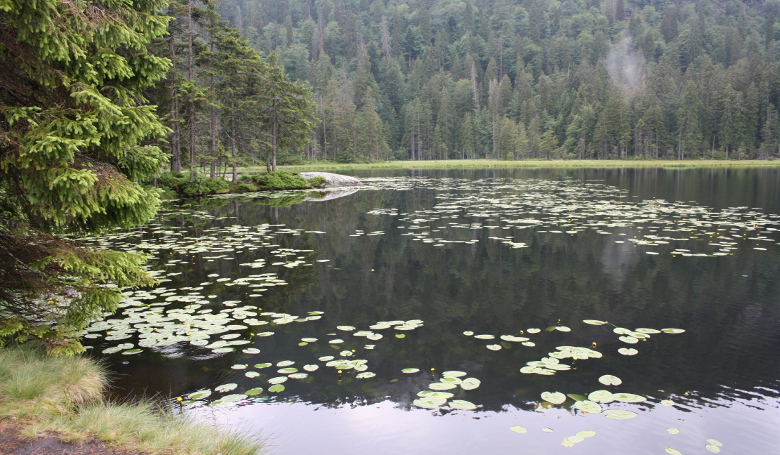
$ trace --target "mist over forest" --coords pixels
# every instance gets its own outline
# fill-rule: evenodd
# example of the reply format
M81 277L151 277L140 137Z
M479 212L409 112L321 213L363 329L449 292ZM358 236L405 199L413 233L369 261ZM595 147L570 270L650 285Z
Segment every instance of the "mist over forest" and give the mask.
M217 4L202 0L172 0L172 39L184 43L182 4L213 11L243 36L249 46L281 65L290 79L310 88L316 111L309 143L280 149L280 162L320 159L355 162L402 159L422 160L483 158L504 159L696 159L766 159L777 157L780 146L780 121L777 108L780 94L780 71L775 43L778 1L718 1L432 0L222 0ZM209 134L208 102L201 102L184 128L196 136L191 145L238 138L242 161L254 160L264 140L239 131L231 136L227 121ZM194 14L196 53L209 50L206 14ZM193 84L205 87L211 74L206 59L197 60ZM219 145L203 155L219 154ZM170 111L164 98L157 103Z

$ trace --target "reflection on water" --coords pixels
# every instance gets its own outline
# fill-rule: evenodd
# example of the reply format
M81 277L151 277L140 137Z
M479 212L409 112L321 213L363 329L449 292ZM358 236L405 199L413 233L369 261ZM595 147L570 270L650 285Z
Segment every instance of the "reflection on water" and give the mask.
M256 306L260 323L286 312L302 321L236 330L248 343L222 355L186 342L154 347L138 356L109 355L125 393L159 393L173 397L227 383L237 383L235 393L267 385L266 380L279 375L276 366L256 369L258 377L245 377L255 363L291 360L300 372L303 365L321 365L303 379L285 381L285 391L244 399L235 408L193 407L195 414L270 435L275 453L336 453L359 450L375 453L495 453L512 450L538 454L577 449L592 453L662 453L667 446L686 453L701 453L708 438L719 439L727 449L741 453L771 453L780 441L773 430L778 422L780 263L775 229L780 211L780 174L775 170L725 169L415 171L418 187L378 178L378 187L406 188L362 190L342 198L273 208L246 200L210 202L210 207L183 208L136 237L213 242L211 249L182 252L170 246L151 265L174 275L163 286L173 294L193 294L202 306L192 312L232 309L225 301ZM623 384L612 389L647 396L646 403L612 403L603 407L637 411L637 419L618 421L574 410L572 398L559 407L541 403L541 391L584 395L604 387L597 379L606 373L621 377ZM477 390L452 389L456 397L479 405L476 411L418 409L410 403L446 370L459 370L482 381ZM564 345L595 348L603 358L566 360L574 369L547 376L518 372L528 361L537 361ZM383 337L374 341L335 328L348 325L364 331L379 321L405 321L419 318L424 324L413 330L376 329ZM355 371L325 367L324 356L363 359L374 378L357 380ZM685 328L682 334L657 334L629 346L612 329ZM268 287L259 295L249 280L230 287L219 278L242 279L269 272L288 284ZM464 333L525 336L536 345L469 338ZM560 446L563 439L585 429L598 432L570 449ZM677 211L639 224L631 216L647 218L653 206ZM302 258L300 267L285 268L293 258L278 258L285 247ZM595 327L581 321L598 318L611 324ZM636 356L619 355L621 347L636 347ZM570 332L544 330L557 324L571 328ZM320 319L302 320L313 311L323 311ZM508 429L519 424L529 431L520 435ZM111 343L93 340L98 352ZM590 201L604 201L596 215ZM403 368L420 368L420 373L402 374ZM273 336L257 337L259 330L273 331ZM759 228L748 225L749 220L763 220ZM721 253L721 258L687 255ZM305 337L319 341L301 345Z

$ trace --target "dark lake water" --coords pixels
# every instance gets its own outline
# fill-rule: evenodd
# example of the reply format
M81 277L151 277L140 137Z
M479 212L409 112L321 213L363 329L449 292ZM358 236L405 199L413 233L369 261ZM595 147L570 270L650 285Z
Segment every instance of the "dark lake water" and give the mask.
M284 200L249 196L174 203L147 227L97 239L101 245L151 253L150 266L162 280L158 288L133 292L117 314L92 326L85 343L116 372L117 395L159 395L197 417L266 438L272 454L415 453L631 454L706 453L771 454L780 448L780 235L780 170L774 169L553 169L521 170L403 171L357 173L370 187L343 196L274 207L303 199L292 194ZM619 378L620 385L606 385L605 374ZM596 404L599 389L613 393Z

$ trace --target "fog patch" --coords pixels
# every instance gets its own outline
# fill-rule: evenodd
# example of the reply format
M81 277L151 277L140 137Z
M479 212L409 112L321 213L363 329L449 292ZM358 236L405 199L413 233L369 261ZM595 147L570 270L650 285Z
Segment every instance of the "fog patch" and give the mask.
M631 37L627 35L618 44L614 46L606 57L605 64L612 82L619 87L624 97L630 98L645 86L645 59L642 52L634 47Z

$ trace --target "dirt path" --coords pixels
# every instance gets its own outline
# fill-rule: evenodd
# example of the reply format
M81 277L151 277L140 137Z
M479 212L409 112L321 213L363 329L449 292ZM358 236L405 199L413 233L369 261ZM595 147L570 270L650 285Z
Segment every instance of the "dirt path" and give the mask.
M36 439L24 439L20 437L21 426L0 420L0 454L5 455L144 455L140 453L109 448L103 442L92 440L76 443L62 442L53 431L41 435Z

